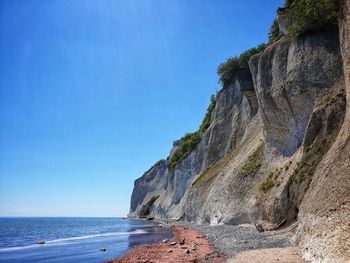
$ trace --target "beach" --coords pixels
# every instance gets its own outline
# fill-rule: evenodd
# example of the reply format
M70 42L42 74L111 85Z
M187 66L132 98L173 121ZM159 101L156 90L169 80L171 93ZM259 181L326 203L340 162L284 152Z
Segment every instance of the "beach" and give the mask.
M213 248L206 237L197 230L193 228L185 227L173 226L169 229L176 234L175 238L168 240L164 240L163 242L154 244L143 245L136 247L119 259L107 261L109 263L133 263L140 262L169 263L200 262L205 262L220 263L227 262L223 255Z
M175 235L175 238L158 243L142 245L132 249L120 258L108 261L108 263L144 263L201 262L210 262L214 263L219 262L240 263L247 262L256 263L260 262L273 263L307 263L301 256L301 251L293 244L292 237L295 227L294 225L279 231L259 232L251 225L232 226L228 225L213 226L205 225L198 225L182 222L174 222L170 223L164 223Z

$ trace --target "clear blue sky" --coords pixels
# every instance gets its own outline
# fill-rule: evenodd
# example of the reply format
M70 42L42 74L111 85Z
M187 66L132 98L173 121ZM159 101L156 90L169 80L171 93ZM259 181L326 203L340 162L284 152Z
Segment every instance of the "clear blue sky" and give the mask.
M267 33L275 14L276 7L283 5L283 0L209 0L64 0L0 0L0 216L123 216L127 214L134 180L158 160L167 157L173 141L187 132L196 130L205 114L210 95L219 89L216 72L218 64L226 59L267 40Z

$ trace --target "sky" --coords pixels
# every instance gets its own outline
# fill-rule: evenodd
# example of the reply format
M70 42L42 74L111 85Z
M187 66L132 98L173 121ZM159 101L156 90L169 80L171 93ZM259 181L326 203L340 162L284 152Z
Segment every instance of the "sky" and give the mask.
M127 216L134 180L139 177L157 161L168 156L173 141L198 128L205 114L211 94L220 89L216 72L217 66L228 58L266 41L269 28L275 16L275 10L283 4L283 0L115 0L46 0L0 0L0 216Z

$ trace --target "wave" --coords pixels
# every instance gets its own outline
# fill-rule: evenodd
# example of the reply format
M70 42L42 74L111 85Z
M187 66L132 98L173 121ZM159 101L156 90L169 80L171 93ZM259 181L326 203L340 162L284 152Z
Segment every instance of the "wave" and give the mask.
M72 237L57 239L49 241L46 241L45 244L50 244L62 242L66 241L70 241L77 240L93 238L97 237L112 236L123 236L132 235L148 233L146 231L142 230L134 230L136 231L128 232L121 232L109 233L105 233L90 235L76 237Z
M28 245L26 246L14 247L0 248L0 253L3 252L15 251L25 249L35 248L39 246L40 245Z
M14 247L0 248L0 252L5 252L21 250L34 248L38 248L49 245L60 244L65 244L65 242L80 240L94 238L98 237L115 236L123 236L138 235L147 233L146 231L139 229L134 231L128 232L122 232L102 233L98 234L81 236L75 237L70 237L57 239L46 241L45 240L45 244L41 245L38 244L23 246Z

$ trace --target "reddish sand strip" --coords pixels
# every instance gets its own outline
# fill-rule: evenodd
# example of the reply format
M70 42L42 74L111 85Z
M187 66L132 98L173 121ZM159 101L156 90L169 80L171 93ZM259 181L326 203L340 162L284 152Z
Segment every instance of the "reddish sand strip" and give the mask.
M204 236L196 230L191 228L173 226L170 230L177 234L175 238L165 243L160 243L144 245L139 246L133 249L121 258L108 261L108 263L179 263L188 262L199 263L201 262L222 263L226 262L225 258L212 248L205 236Z

